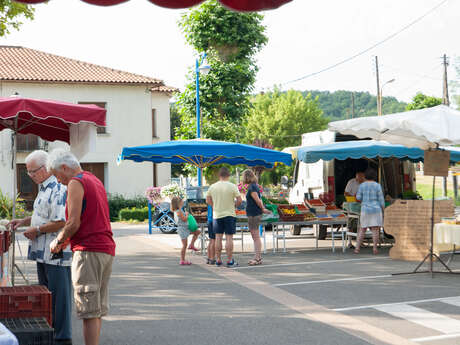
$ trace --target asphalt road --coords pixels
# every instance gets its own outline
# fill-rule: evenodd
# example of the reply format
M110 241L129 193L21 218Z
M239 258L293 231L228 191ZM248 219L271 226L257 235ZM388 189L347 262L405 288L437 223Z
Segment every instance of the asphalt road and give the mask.
M436 274L433 278L427 274L403 275L395 276L391 273L410 272L417 263L391 260L388 256L388 249L383 248L378 256L373 256L370 249L364 248L359 256L351 253L331 252L330 248L298 248L287 253L265 254L263 266L247 267L248 253L236 253L241 265L235 269L208 267L200 255L191 256L194 264L188 267L178 266L178 251L179 241L177 235L147 234L146 226L114 229L117 245L117 253L110 285L110 315L104 319L100 345L148 344L175 345L211 345L281 344L285 345L316 344L326 345L397 344L460 345L460 275ZM83 344L81 321L73 319L74 344ZM451 268L460 271L460 256L455 256Z

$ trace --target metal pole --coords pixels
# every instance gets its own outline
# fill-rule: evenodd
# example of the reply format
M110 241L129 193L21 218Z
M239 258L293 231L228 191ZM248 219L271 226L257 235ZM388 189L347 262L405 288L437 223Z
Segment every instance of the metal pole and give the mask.
M379 82L379 78L378 61L378 57L376 56L375 55L376 72L377 90L377 109L378 115L382 115L381 102L381 91Z
M196 133L197 139L200 139L201 135L200 128L200 120L201 122L200 116L200 112L199 91L199 59L196 59ZM198 186L202 186L202 169L198 167L197 172Z

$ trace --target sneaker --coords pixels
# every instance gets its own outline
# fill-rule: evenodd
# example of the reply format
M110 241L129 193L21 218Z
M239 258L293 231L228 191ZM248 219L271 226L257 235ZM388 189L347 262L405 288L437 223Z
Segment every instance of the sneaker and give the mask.
M234 267L238 265L233 258L231 261L227 261L226 265L229 269L230 268Z
M355 249L355 246L354 245L350 243L348 246L349 249Z
M180 265L191 265L192 263L191 262L186 260L187 261L180 261Z
M215 265L216 264L216 260L207 258L207 259L206 263L210 265Z
M219 267L223 265L221 264L223 264L221 260L216 260L215 265Z

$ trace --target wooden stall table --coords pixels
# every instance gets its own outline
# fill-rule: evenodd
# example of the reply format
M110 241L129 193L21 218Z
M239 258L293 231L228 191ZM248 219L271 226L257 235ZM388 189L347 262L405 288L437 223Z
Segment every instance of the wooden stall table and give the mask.
M434 225L433 249L437 254L448 251L452 253L449 262L455 253L456 248L460 247L460 225L440 223Z

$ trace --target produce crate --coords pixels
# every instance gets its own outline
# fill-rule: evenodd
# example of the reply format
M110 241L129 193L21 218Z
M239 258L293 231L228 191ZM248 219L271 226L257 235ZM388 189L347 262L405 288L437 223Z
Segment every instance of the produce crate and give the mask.
M189 211L195 218L198 224L199 223L206 223L207 221L207 205L203 204L189 203Z
M0 318L22 318L45 317L49 325L52 325L52 299L50 291L45 286L37 285L33 285L31 286L0 287Z
M45 318L15 318L13 319L8 318L4 319L0 319L0 322L13 333L16 337L20 345L54 345L54 329L49 326Z
M293 211L294 210L295 212L295 207L298 205L279 205L277 206L278 210L278 213L281 220L288 221L304 221L305 217L305 215L301 213L288 213ZM286 212L288 209L289 211L287 212Z
M322 213L326 212L326 205L319 199L308 199L310 200L305 200L305 203L308 208L313 209L314 209L315 213Z

